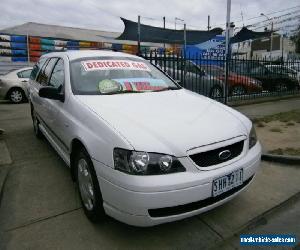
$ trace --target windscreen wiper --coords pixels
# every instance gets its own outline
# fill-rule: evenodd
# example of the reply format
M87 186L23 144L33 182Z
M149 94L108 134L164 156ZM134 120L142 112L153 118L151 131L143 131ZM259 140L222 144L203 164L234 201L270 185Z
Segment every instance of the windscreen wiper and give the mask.
M143 93L143 91L129 90L124 90L122 91L116 91L105 93L101 93L101 95L111 95L118 94L133 93Z
M170 90L177 90L182 88L176 87L165 87L167 88L163 88L151 91L152 92L158 92Z

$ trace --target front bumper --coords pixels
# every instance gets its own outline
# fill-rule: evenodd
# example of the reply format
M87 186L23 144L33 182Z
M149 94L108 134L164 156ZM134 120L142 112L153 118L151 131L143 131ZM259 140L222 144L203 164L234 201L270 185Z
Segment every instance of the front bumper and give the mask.
M260 165L261 147L258 142L243 158L231 164L217 169L206 171L200 170L196 168L193 162L186 157L180 159L183 165L187 168L188 172L159 176L133 176L125 174L104 165L93 159L93 161L98 178L104 202L104 208L106 213L112 217L127 224L138 226L150 226L182 219L204 212L220 205L230 200L247 187ZM221 199L212 200L212 181L217 178L232 172L243 167L245 185L228 196ZM181 209L179 213L174 212L177 206ZM199 205L192 208L190 204L194 204ZM181 208L188 207L188 211ZM168 207L172 212L168 214ZM189 169L195 169L195 171L189 171Z

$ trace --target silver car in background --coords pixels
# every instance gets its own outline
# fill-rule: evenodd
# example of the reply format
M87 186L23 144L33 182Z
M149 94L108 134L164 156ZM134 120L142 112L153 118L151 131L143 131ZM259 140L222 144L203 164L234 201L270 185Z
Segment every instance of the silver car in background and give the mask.
M18 70L13 70L3 75L0 75L0 99L10 100L11 102L16 103L21 103L25 101L27 101L27 86L28 82L32 69L32 67L24 67L26 68L16 69Z

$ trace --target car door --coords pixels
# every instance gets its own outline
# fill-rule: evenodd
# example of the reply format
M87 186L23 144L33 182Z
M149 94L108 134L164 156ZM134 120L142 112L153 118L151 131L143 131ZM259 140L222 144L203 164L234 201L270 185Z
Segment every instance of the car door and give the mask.
M51 133L52 137L55 141L65 153L69 150L65 142L67 137L68 129L66 119L66 111L65 109L67 101L66 99L63 101L44 98L44 102L45 106L44 108L47 115L43 117L45 117L45 122L50 133ZM55 63L52 70L48 81L47 86L54 88L58 90L63 94L65 94L65 74L64 61L61 57Z
M185 66L185 70L183 71L185 75L185 80L186 88L201 94L208 95L210 91L214 84L213 77L209 75L206 74L204 70L201 69L196 65L190 61L187 61Z
M29 85L29 99L36 113L39 114L41 109L41 103L42 99L39 96L39 90L41 86L40 80L49 61L49 59L47 58L41 58L38 63L34 66L30 76Z
M23 89L24 90L27 97L28 97L28 83L30 75L32 70L30 69L26 69L28 70L19 71L17 74L20 87L21 85Z
M50 75L55 64L58 59L59 58L49 58L45 63L38 74L36 79L33 84L35 86L32 86L31 99L35 110L42 122L47 122L48 117L49 115L47 112L47 108L48 103L47 103L46 99L39 96L39 92L40 88L47 86L49 79Z

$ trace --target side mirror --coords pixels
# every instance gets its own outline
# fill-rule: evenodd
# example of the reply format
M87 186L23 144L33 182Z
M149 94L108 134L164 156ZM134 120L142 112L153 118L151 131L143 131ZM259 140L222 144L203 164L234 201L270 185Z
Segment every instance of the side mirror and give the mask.
M40 88L39 92L39 96L45 98L56 100L58 100L64 102L64 95L65 94L61 93L61 88L57 88L46 86L48 87L44 87Z

